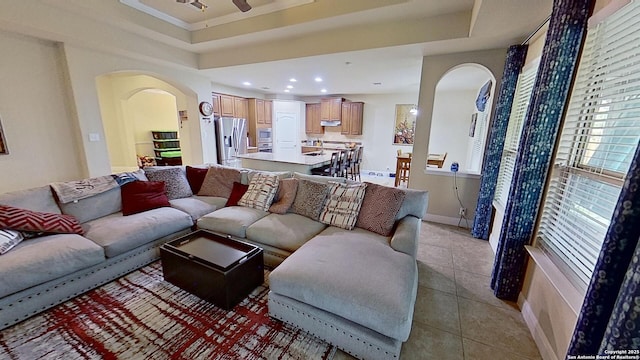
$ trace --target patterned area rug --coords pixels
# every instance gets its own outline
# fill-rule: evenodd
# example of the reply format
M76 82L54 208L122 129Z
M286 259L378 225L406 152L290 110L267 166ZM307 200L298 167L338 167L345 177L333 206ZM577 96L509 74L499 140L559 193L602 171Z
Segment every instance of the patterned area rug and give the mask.
M0 359L238 359L332 359L335 353L335 348L307 333L270 318L267 304L268 282L257 288L244 300L230 311L223 310L164 281L160 261L150 265L0 332Z

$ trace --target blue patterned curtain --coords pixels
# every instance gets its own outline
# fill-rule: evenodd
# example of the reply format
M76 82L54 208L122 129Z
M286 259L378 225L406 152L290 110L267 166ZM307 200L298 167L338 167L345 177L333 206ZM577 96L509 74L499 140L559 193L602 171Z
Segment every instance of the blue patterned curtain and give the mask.
M622 189L596 264L568 351L567 355L587 355L604 354L604 350L625 349L640 349L640 248L639 244L640 230L640 143Z
M574 77L580 50L587 30L587 20L592 11L595 0L555 0L538 73L522 134L502 226L492 276L491 286L498 298L516 301L521 288L525 270L526 252L524 246L530 243L559 127L571 83Z
M506 134L511 109L518 78L525 61L528 45L514 45L508 49L505 67L503 73L496 108L494 114L484 161L478 201L476 207L472 233L474 237L487 240L489 236L489 226L492 213L492 203L495 192Z

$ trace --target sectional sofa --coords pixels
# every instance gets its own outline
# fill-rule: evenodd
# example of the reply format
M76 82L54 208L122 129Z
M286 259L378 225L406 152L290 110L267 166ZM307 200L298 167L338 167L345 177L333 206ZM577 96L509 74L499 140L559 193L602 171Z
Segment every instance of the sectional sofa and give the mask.
M63 204L49 186L0 195L0 204L42 212L73 215L82 226L83 234L52 234L24 241L0 257L0 273L16 275L0 278L0 330L158 259L160 245L198 227L224 236L256 244L264 249L265 265L274 269L270 276L269 312L272 317L290 323L332 343L358 358L375 359L398 358L402 343L409 338L416 295L418 275L415 259L421 220L426 210L428 197L426 192L388 188L373 184L364 185L337 178L327 178L285 172L271 173L203 166L199 167L156 167L133 173L140 180L166 181L170 205L138 212L128 216L123 215L121 188L116 188L91 197ZM375 209L375 194L394 193L397 206L392 217L387 213L391 207L389 203L378 204L379 213L369 211L369 228L357 227L359 223L366 224L361 213L357 223L351 217L352 229L330 225L337 217L319 219L308 214L306 207L315 207L314 202L299 201L311 196L298 186L293 205L277 212L254 206L240 206L230 203L238 183L251 190L256 178L285 179L307 186L334 188L359 187L364 198L358 208ZM204 173L225 174L212 182L202 178ZM267 201L284 201L284 196L279 193ZM387 227L390 233L381 235L378 226ZM381 216L386 219L387 225L377 223ZM195 180L193 169L198 171L200 179Z

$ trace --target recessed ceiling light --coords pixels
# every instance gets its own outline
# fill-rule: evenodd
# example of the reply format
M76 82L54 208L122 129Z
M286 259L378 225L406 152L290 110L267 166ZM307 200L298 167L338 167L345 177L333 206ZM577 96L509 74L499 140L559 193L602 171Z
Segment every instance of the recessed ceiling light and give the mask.
M289 89L285 89L285 90L283 91L287 93L291 91Z
M269 90L270 88L266 86L262 86L264 87L261 87L261 89L265 90Z
M244 84L243 85L247 86L251 86L251 83L247 81L246 81L242 83Z
M293 78L289 79L290 82L297 82L297 79Z
M291 89L294 87L291 85L287 85L287 89Z
M326 93L328 91L326 89L322 89L320 90L322 93Z
M373 85L380 86L378 85L382 85L382 82L374 82Z
M320 77L316 77L314 80L317 82L321 82L324 80Z

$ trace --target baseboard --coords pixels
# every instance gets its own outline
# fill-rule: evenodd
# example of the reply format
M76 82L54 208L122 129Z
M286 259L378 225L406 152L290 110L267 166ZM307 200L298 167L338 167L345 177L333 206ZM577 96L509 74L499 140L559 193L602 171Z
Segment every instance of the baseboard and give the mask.
M555 352L542 328L539 326L539 322L530 305L520 292L518 299L518 304L521 310L521 313L534 341L536 344L543 360L560 360Z
M461 220L457 217L450 217L438 215L430 214L427 213L422 220L433 222L455 226L459 226L465 228L470 228L471 224L471 220L468 220L469 224L467 226L467 222L463 219Z

